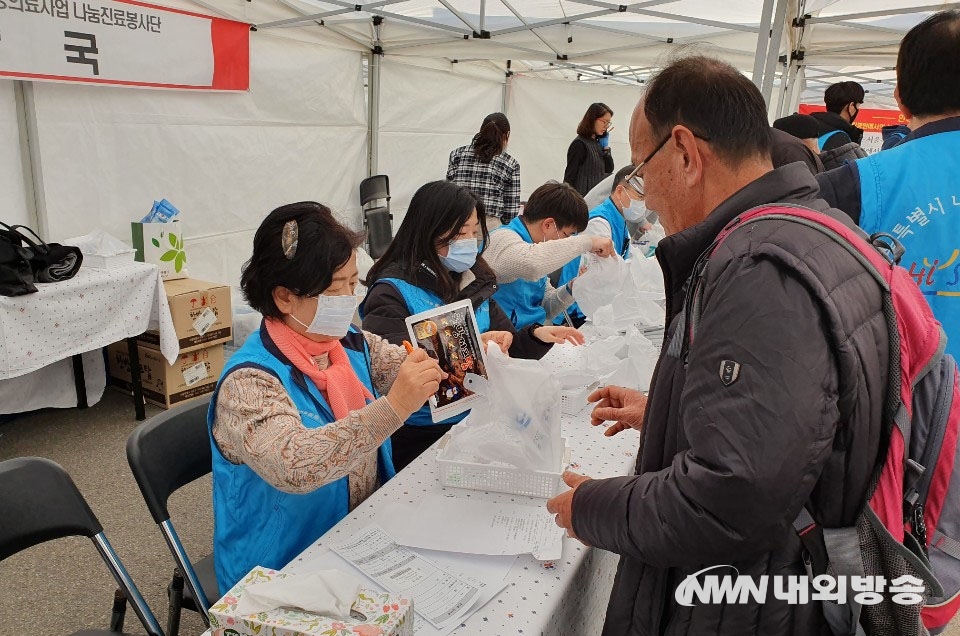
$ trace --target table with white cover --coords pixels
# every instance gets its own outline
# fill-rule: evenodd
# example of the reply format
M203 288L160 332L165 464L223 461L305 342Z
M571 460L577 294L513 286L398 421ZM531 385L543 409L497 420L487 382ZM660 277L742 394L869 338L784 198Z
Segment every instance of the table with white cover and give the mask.
M101 397L105 383L105 372L101 348L126 338L130 344L131 360L137 352L133 339L150 328L159 329L161 354L171 363L176 361L179 348L166 295L156 265L132 262L114 268L102 269L82 266L72 279L54 283L38 283L36 293L13 297L0 296L0 413L10 414L48 407L69 407L96 403ZM135 397L138 419L143 419L143 403Z
M618 560L615 554L585 546L575 539L564 538L562 559L550 562L539 562L529 555L518 557L506 579L506 588L452 632L453 636L483 635L506 636L513 634L524 636L591 636L600 634ZM397 511L397 503L409 505L413 509L424 496L430 493L453 493L457 496L489 502L518 503L542 507L546 500L515 495L443 487L440 482L435 445L386 484L284 568L284 572L311 573L310 564L332 545L340 544L371 523L383 520L377 516L384 511ZM611 438L604 437L602 427L595 428L590 426L589 409L576 416L564 416L562 426L572 452L570 470L600 478L633 474L639 434L633 431L625 431ZM560 484L558 492L566 488Z

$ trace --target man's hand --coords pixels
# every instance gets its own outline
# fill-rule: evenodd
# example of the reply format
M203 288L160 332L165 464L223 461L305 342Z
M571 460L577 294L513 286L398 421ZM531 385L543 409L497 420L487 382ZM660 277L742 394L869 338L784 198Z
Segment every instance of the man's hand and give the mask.
M508 351L513 341L513 336L510 332L504 331L489 331L481 335L481 339L485 351L489 342L495 342L504 354L508 354Z
M596 255L604 258L613 256L616 252L612 240L608 238L596 236L591 236L591 252Z
M563 480L571 489L549 500L546 505L547 511L555 515L555 523L560 527L565 529L569 537L577 538L573 531L572 508L572 504L574 493L581 484L592 479L589 476L581 475L568 471L563 472Z
M598 403L591 413L591 423L594 427L608 421L612 421L616 423L604 431L604 436L612 436L628 428L641 430L648 396L640 392L617 386L608 386L593 392L588 398L588 403Z

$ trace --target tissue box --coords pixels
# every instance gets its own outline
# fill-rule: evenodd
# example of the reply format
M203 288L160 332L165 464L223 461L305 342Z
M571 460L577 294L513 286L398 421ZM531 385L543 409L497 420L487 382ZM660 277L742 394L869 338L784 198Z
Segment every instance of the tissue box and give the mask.
M283 573L257 566L210 608L209 615L212 636L312 636L414 636L413 601L394 595L362 589L352 608L352 614L366 616L363 620L351 618L347 620L330 618L288 608L280 608L254 615L238 616L234 612L246 586L250 584L285 577Z
M181 223L178 218L166 223L153 223L131 222L133 248L136 250L136 260L157 265L163 280L179 279L188 277L187 266L187 256L184 246L184 240Z

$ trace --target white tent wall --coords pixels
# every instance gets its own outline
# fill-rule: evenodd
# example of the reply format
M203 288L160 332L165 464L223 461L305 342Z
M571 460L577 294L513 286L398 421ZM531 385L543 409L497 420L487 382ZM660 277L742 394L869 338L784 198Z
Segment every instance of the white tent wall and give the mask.
M545 80L532 77L514 76L509 87L507 114L511 123L511 135L508 151L521 163L521 187L524 200L536 188L549 180L562 180L566 164L567 149L576 135L576 128L591 102L603 102L612 109L614 130L611 134L611 145L616 171L630 162L628 135L631 115L643 92L643 86L625 86L617 84L583 83L560 80Z
M398 227L416 189L427 182L445 179L449 152L455 148L469 143L485 116L503 109L503 74L476 69L443 69L405 63L388 57L382 59L380 91L379 158L377 172L390 176L391 208L395 216L394 226Z
M268 212L279 205L304 199L326 202L353 227L361 226L356 188L366 173L367 126L360 52L331 49L256 32L251 36L251 90L244 93L199 93L37 83L33 87L45 210L41 223L52 241L83 234L97 227L129 241L131 220L140 220L155 199L166 197L181 210L187 236L188 268L192 276L237 285L241 264L249 257L253 233Z
M35 225L29 210L24 180L14 81L0 81L0 220L8 224L23 224L33 227Z

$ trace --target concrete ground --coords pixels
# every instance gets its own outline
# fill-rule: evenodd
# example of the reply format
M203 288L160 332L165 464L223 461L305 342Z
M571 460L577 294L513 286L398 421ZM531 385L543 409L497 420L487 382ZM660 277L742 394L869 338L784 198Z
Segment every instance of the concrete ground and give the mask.
M60 463L71 475L105 529L106 534L162 626L166 628L167 610L166 588L173 570L172 558L148 512L128 466L125 453L126 439L137 425L130 398L108 389L99 404L86 410L71 409L40 411L0 424L0 461L21 456L43 456ZM21 636L59 636L83 629L108 629L115 585L88 539L70 538L35 546L0 563L0 633ZM212 522L209 478L203 478L177 492L170 500L171 516L188 554L195 560L211 552ZM186 636L198 636L206 628L196 613L183 612L180 633ZM144 633L132 610L128 610L125 626L128 633ZM945 633L949 636L960 636L960 621L955 620ZM147 405L147 416L155 415L160 409Z

